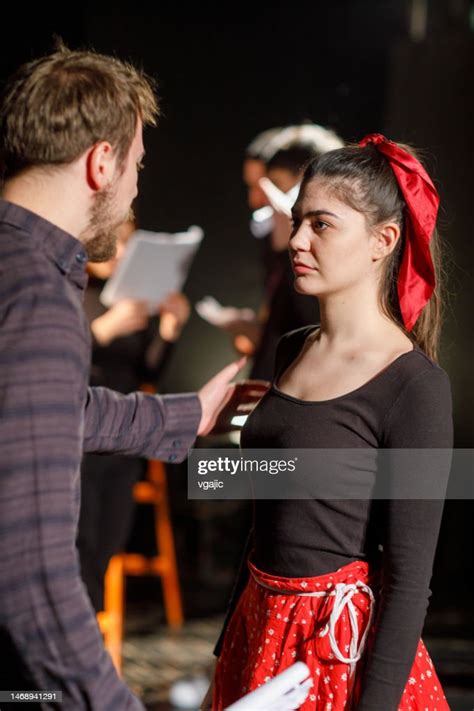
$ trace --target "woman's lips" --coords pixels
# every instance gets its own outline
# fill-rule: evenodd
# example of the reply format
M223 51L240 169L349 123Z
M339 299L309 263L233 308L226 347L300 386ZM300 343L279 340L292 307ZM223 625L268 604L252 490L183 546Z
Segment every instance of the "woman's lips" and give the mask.
M293 269L295 274L300 275L308 273L312 271L314 271L314 269L302 264L297 264L293 263Z

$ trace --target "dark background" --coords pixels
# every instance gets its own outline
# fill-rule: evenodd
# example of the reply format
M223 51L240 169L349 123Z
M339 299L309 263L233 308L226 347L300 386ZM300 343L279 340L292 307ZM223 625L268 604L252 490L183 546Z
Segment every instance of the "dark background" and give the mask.
M450 300L443 346L443 363L450 371L455 399L457 446L472 446L473 430L470 408L474 379L470 368L473 333L471 326L473 243L469 209L474 195L473 156L471 138L474 115L473 67L474 3L467 0L335 0L331 2L283 3L237 15L232 22L220 19L218 10L213 13L214 22L192 21L207 12L188 11L185 5L176 10L137 15L118 10L102 11L100 2L48 13L10 17L3 25L0 77L2 81L20 63L52 49L53 34L60 35L71 48L86 46L133 61L158 81L162 116L157 130L146 130L146 171L142 174L138 207L142 227L149 229L177 230L199 223L207 236L188 279L187 291L193 301L209 293L225 303L256 306L261 294L256 241L249 237L245 192L240 178L243 149L259 130L309 119L335 129L345 140L354 140L376 130L420 147L442 195L441 227L450 253ZM177 349L165 385L182 389L195 388L234 354L226 337L194 315ZM413 19L416 9L425 8L424 38L414 36ZM230 15L230 9L219 11L222 17ZM192 343L192 368L189 358Z
M473 331L472 320L474 259L472 213L474 190L472 131L474 115L473 69L474 7L470 0L334 0L330 2L280 3L237 13L235 3L208 14L204 8L177 6L175 10L130 15L130 9L101 10L100 4L69 7L60 12L4 18L0 75L2 80L19 64L51 49L54 32L72 48L86 46L136 62L158 81L163 114L158 129L145 131L146 169L142 175L138 208L142 228L175 231L196 223L205 230L205 241L194 263L186 290L192 301L210 293L225 304L256 306L261 298L257 243L248 234L248 211L241 179L243 147L262 129L309 119L335 129L345 140L356 140L370 132L382 132L394 139L420 146L442 196L441 229L447 243L450 297L443 343L442 363L451 377L454 398L456 447L473 447ZM472 637L473 529L472 502L447 502L433 582L434 597L427 626L439 634ZM177 345L163 389L193 390L234 356L228 338L194 315Z

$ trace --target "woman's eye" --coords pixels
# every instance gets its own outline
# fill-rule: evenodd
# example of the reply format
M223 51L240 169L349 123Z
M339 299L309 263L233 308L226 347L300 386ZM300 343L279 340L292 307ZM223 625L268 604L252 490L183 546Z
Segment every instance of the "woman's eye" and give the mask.
M295 218L292 218L291 221L292 230L294 231L298 229L301 223L300 222L300 221Z
M139 161L136 165L137 172L138 172L142 171L144 167L145 167L143 162L141 161Z
M319 231L325 230L329 225L326 223L320 220L317 220L313 222L313 228Z

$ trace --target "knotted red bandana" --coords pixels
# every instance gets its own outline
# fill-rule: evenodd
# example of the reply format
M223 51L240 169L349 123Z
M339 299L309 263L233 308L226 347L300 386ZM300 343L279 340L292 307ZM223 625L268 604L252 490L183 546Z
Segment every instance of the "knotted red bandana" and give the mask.
M429 246L430 240L434 231L439 203L439 196L430 178L419 161L403 149L380 134L369 134L358 143L362 147L372 144L386 157L394 174L407 206L405 230L405 244L398 279L398 295L403 321L407 330L411 331L424 307L429 300L435 287L435 274Z

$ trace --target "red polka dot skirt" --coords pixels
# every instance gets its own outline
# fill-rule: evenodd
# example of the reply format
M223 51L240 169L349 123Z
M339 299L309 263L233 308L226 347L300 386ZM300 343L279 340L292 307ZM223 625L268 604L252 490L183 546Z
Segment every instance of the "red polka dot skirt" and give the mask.
M249 561L251 576L227 628L221 654L216 667L212 711L221 711L241 697L254 690L297 661L304 661L310 669L313 685L306 700L300 708L303 711L346 711L356 708L359 693L358 672L373 614L375 601L369 583L368 563L356 561L330 574L308 578L288 578L268 575L260 571ZM420 639L413 665L399 705L399 711L449 711L448 704L426 648Z

